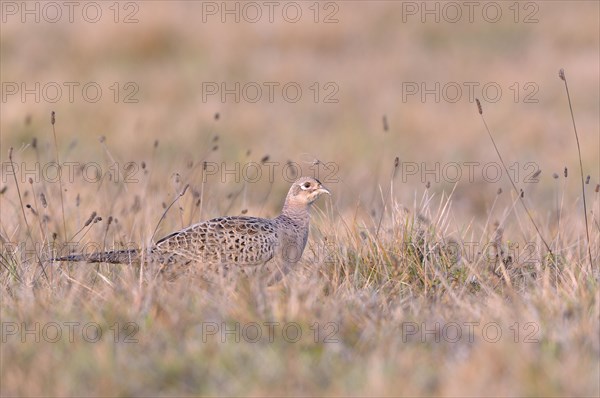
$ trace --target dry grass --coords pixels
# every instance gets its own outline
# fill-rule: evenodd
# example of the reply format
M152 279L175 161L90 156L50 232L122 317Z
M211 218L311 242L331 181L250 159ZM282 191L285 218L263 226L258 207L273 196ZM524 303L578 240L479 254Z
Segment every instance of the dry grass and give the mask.
M391 1L377 9L357 2L343 6L337 26L192 24L198 5L188 2L171 7L154 2L142 3L139 25L6 25L2 27L2 81L97 81L106 89L113 81L136 81L141 87L139 104L67 102L54 104L11 101L2 104L2 180L0 184L0 278L2 330L0 392L3 396L298 395L598 396L600 364L600 193L596 192L598 152L593 134L598 128L597 63L597 2L543 5L539 24L405 24L397 28L398 10ZM147 245L171 231L222 214L276 215L289 185L280 172L288 160L299 163L306 175L316 171L334 196L316 203L310 240L300 265L284 284L267 288L252 278L227 280L193 271L173 281L156 274L152 267L47 263L53 252ZM401 102L401 81L473 81L498 81L506 91L513 81L536 81L540 88L539 104L516 103L505 98L496 104L484 103L485 117L507 166L519 161L519 177L514 190L506 177L494 184L479 177L456 184L405 175L405 163L498 162L474 103ZM199 81L298 81L306 88L311 81L336 81L340 87L340 105L313 103L238 104L201 101ZM565 92L556 71L565 66L579 133L587 199L590 246L587 242L577 154ZM263 174L255 183L211 174L211 167L242 168L250 162L262 165ZM57 181L48 165L57 160L91 165ZM542 171L537 184L523 183L526 162L535 162ZM49 38L44 44L18 41L29 29ZM45 48L53 62L39 71L32 62ZM10 162L21 169L39 164L39 170L11 175ZM267 173L269 162L279 162L272 180ZM515 34L524 39L513 45L504 37ZM329 179L324 164L337 167ZM571 18L583 29L572 33ZM56 110L56 124L50 124L50 110ZM517 56L528 69L514 63ZM93 342L97 328L103 335Z
M414 210L407 211L390 198L377 235L378 217L366 222L342 214L329 202L324 212L317 212L312 237L301 268L284 285L268 289L252 280L207 281L204 275L190 274L173 281L156 278L151 269L122 266L69 264L45 266L46 277L35 257L47 255L42 249L34 252L30 243L47 244L53 231L61 231L60 199L47 188L48 207L25 208L32 238L28 241L26 227L11 236L6 225L1 226L12 242L27 242L28 251L2 251L2 315L5 341L2 352L2 378L4 395L176 395L180 394L233 395L398 395L595 395L598 391L599 317L597 250L593 269L586 262L586 245L580 234L579 215L562 213L561 236L552 243L554 257L547 254L525 216L507 208L507 220L518 219L523 229L509 228L502 233L497 229L453 231L451 201L425 193ZM138 221L160 217L149 205L109 226L105 220L92 222L76 238L79 248L95 241L107 246L122 244L121 237L150 237L154 225ZM141 184L115 195L114 214L129 207ZM99 342L88 342L81 328L91 322L104 333ZM534 243L532 252L510 248L521 232ZM193 207L190 193L182 198L180 212L184 220ZM55 342L52 327L44 331L53 321L59 325L64 335ZM82 224L68 217L67 231L78 231ZM67 336L69 322L77 322L72 343ZM223 335L226 326L233 329L238 323L238 332ZM28 335L23 328L37 325L39 329ZM597 228L592 230L593 243L600 240ZM38 219L45 213L54 215L46 222ZM301 340L293 342L298 327L302 332ZM259 325L262 336L256 339L254 325ZM219 330L216 335L209 333L215 325ZM503 335L495 342L497 328ZM271 330L265 322L277 322ZM321 326L315 338L315 322ZM13 335L8 325L18 326ZM95 328L87 331L93 340ZM130 332L134 342L125 342ZM21 188L32 193L34 186ZM30 194L25 203L35 202ZM210 199L205 207L216 205ZM495 257L496 249L505 253Z

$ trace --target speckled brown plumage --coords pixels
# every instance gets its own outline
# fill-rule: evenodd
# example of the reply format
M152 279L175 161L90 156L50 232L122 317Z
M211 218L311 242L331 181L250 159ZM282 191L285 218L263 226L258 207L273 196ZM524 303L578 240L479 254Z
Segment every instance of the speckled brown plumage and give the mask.
M160 239L148 252L145 257L147 261L156 262L166 265L196 263L209 266L242 267L264 265L272 260L276 262L278 267L287 268L300 260L307 241L309 229L309 210L312 203L323 193L329 193L318 180L308 177L302 177L293 183L287 195L281 214L273 219L239 216L221 217L198 223ZM75 261L121 263L128 263L140 260L141 254L139 250L133 249L98 253L87 255L77 254L53 259L56 261Z

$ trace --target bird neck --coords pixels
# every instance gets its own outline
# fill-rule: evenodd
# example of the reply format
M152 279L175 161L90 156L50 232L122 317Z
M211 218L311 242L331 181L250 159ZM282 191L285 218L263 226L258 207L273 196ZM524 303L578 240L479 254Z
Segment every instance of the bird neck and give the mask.
M300 227L308 226L310 220L309 209L309 205L299 205L286 202L283 207L280 217L284 217L290 220Z

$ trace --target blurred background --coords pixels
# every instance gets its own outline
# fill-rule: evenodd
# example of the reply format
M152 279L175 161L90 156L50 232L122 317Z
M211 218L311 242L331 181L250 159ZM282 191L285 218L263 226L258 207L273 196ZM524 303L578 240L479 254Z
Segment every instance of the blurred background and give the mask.
M600 3L596 1L502 1L494 2L308 1L291 2L183 1L66 2L0 1L0 110L0 274L3 345L0 354L0 395L131 396L199 394L210 395L295 395L598 396L599 351L598 258L600 151ZM300 174L318 177L333 195L317 202L302 266L289 284L273 290L245 283L212 286L190 275L172 282L156 277L144 267L52 263L46 277L39 256L54 255L41 245L68 242L72 251L145 246L172 231L215 216L245 214L266 217L277 215L292 180ZM202 342L200 325L209 320L246 324L267 320L300 323L308 340L232 344ZM106 334L98 344L63 339L35 342L5 332L5 325L42 329L59 322L96 322ZM502 324L503 341L467 340L466 328L458 344L445 336L441 345L425 339L431 328L471 321ZM565 68L581 145L591 238L588 263L578 154L561 68ZM477 111L474 98L480 98L486 120L510 174L536 222L535 228L525 215ZM317 322L339 326L338 344L310 341ZM139 344L123 344L111 338L117 323L139 326ZM452 242L465 243L464 258L436 260ZM421 325L421 338L406 339L401 326ZM540 236L549 241L553 255L541 245ZM492 247L490 262L478 253ZM63 177L57 178L56 161L62 165Z
M557 70L566 70L582 146L585 173L591 175L590 195L599 178L599 2L579 1L473 3L360 1L344 2L149 2L85 3L2 2L1 42L2 117L0 122L2 163L7 161L8 149L13 146L15 162L36 162L31 139L42 150L41 169L56 157L50 115L55 110L59 162L97 163L104 178L116 163L122 173L137 177L150 170L156 187L165 187L160 202L174 197L179 176L196 187L203 177L217 203L209 215L261 205L270 183L276 195L268 198L262 215L276 214L294 171L319 177L334 193L334 202L340 210L373 212L380 208L389 188L396 156L400 161L394 181L394 198L408 206L426 189L437 194L453 192L454 209L464 222L487 214L499 188L507 192L501 199L511 204L510 185L477 113L474 98L481 98L487 123L513 176L534 206L554 205L557 189L577 195L579 186L577 152L566 95ZM99 206L114 193L98 180L88 177L86 187L75 191L67 185L66 203L74 203L76 193ZM246 198L231 205L217 202L225 194L235 192L244 181L254 183ZM258 176L245 164L269 162ZM562 177L565 166L572 170L569 180ZM202 161L212 163L203 176ZM10 185L4 169L2 186ZM223 173L241 167L236 175ZM291 161L295 171L283 167ZM551 217L542 209L541 219Z

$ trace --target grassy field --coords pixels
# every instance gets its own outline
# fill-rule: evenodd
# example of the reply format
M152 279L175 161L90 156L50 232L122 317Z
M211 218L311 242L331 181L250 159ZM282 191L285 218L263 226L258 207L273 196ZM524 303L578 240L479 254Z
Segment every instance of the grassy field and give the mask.
M475 3L471 17L464 3L427 2L428 15L423 2L276 2L273 9L263 3L167 1L76 4L71 17L64 3L27 2L1 2L0 47L1 112L0 125L0 314L1 318L0 395L5 396L175 396L187 395L260 396L598 396L600 392L600 110L599 3L590 1ZM195 266L176 279L166 279L150 263L139 266L48 262L54 255L130 247L146 247L174 230L221 215L277 216L291 182L299 175L316 176L333 194L314 204L309 242L298 267L283 283L268 287L255 278L224 280ZM566 74L581 151L580 158L564 83L557 74L562 67ZM484 121L478 113L475 98L481 99Z

